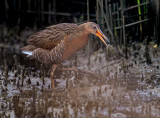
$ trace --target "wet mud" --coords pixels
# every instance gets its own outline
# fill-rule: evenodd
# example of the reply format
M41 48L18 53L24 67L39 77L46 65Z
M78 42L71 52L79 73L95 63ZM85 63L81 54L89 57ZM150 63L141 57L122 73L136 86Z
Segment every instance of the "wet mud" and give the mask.
M160 48L154 48L153 44L148 45L149 50L147 53L145 44L136 44L129 48L129 57L127 60L122 57L118 57L112 46L93 52L90 57L90 64L88 64L88 57L84 51L85 50L80 51L72 58L64 62L60 67L74 67L78 68L78 72L72 71L64 71L56 70L55 77L55 89L53 92L51 88L50 72L50 68L41 66L38 62L28 59L19 51L6 47L1 48L0 67L0 118L6 118L15 117L20 118L24 117L35 118L104 118L160 118L160 70L159 66L160 62Z

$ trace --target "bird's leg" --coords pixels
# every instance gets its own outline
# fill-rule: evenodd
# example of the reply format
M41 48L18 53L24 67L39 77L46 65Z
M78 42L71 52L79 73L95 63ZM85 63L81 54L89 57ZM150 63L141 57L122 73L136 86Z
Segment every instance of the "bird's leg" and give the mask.
M58 70L65 71L78 71L78 69L76 68L58 68Z
M93 75L98 77L100 77L96 75L96 74L89 71L87 71L75 68L57 68L58 70L63 71L71 71L80 72Z
M53 91L54 89L54 73L57 67L56 63L55 65L54 63L51 68L50 79L51 77L51 85Z

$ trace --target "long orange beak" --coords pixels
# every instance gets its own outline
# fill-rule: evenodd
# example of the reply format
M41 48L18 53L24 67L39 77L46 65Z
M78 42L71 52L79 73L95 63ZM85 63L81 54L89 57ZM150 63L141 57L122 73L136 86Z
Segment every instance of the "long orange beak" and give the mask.
M102 31L98 31L96 32L96 36L98 36L101 40L107 46L107 43L106 43L107 40L110 43L109 39L104 35ZM103 39L103 38L105 38ZM104 40L105 39L105 40Z

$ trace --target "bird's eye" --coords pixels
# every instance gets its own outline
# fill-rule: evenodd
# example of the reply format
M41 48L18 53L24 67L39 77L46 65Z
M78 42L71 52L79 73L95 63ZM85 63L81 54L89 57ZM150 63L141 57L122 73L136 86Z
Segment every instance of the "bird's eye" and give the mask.
M97 30L97 27L95 26L92 27L94 28L92 29Z

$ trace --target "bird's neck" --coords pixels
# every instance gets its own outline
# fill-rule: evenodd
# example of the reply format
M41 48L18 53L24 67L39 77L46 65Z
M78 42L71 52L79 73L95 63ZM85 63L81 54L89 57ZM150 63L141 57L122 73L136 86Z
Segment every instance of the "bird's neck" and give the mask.
M86 30L86 26L85 23L82 24L78 26L79 31L85 33L87 35L89 35L91 33Z
M78 26L79 27L79 31L81 31L77 34L80 35L77 37L82 37L78 39L81 40L84 42L84 43L88 43L86 42L88 41L90 32L87 30L86 31L87 27L86 29L86 23L84 23ZM83 39L84 40L82 40L82 39Z

